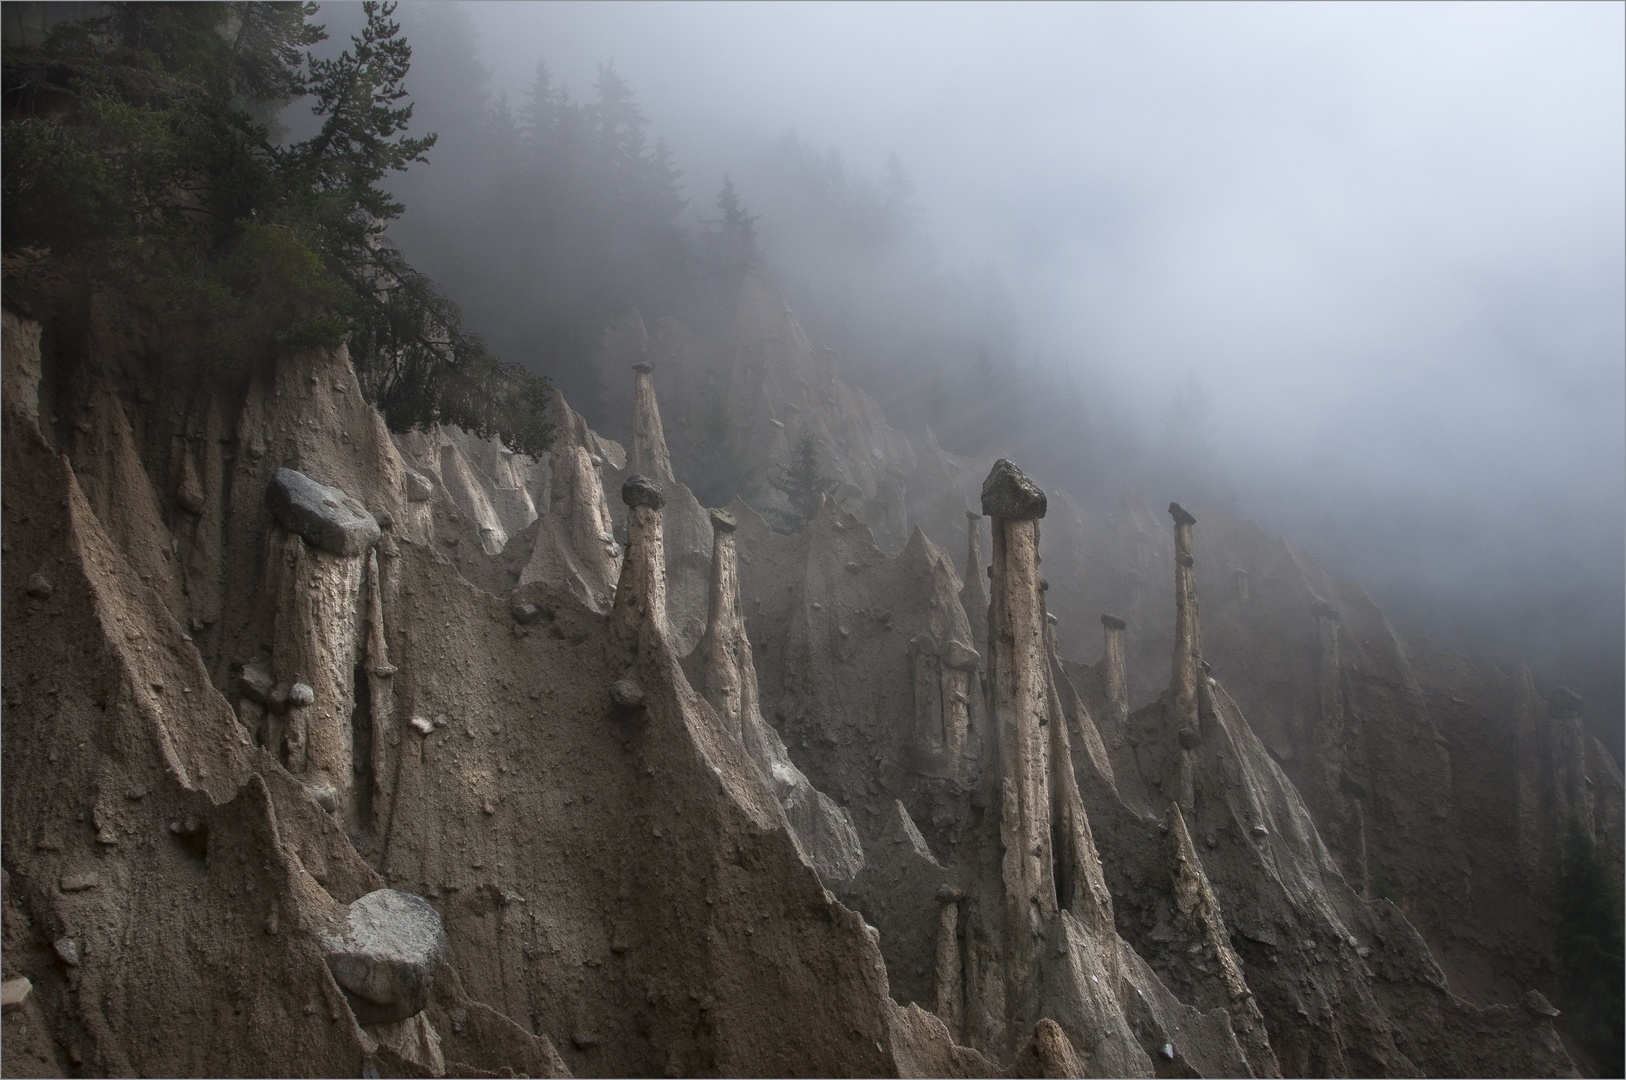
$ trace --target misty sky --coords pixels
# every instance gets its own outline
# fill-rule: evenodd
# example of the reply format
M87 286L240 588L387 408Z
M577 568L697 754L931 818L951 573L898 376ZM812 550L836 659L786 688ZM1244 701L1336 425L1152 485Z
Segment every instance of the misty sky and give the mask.
M1109 372L1121 404L1156 416L1189 370L1211 393L1216 434L1230 457L1278 459L1295 475L1312 465L1332 482L1398 485L1409 495L1492 496L1483 482L1569 492L1619 519L1623 486L1623 347L1626 34L1622 5L902 5L593 4L470 4L494 86L520 92L540 55L578 95L589 90L595 63L613 58L689 175L692 195L706 200L744 143L789 129L874 174L891 151L903 161L946 265L993 264L1010 285L1031 348L1058 362L1084 361Z
M541 57L577 97L590 96L596 64L612 59L675 154L695 206L706 209L722 177L787 128L873 177L895 151L916 185L916 201L946 269L994 268L1009 287L1028 352L1085 371L1101 402L1151 431L1190 372L1209 392L1213 443L1241 495L1240 508L1372 587L1394 615L1424 579L1464 596L1591 594L1586 624L1620 641L1626 533L1626 6L1619 4L1015 5L468 3L492 86L518 100ZM1339 561L1340 536L1362 534Z

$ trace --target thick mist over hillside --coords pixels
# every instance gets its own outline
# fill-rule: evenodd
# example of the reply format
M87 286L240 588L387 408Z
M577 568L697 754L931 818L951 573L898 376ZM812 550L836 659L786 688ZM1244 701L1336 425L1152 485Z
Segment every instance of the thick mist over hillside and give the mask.
M414 47L415 129L441 134L429 160L392 184L409 209L392 235L504 356L543 371L592 411L586 360L603 325L630 304L704 323L729 272L718 194L727 176L763 255L816 344L833 347L843 378L870 391L905 431L929 425L949 450L1010 452L1046 482L1102 507L1124 486L1253 518L1369 588L1400 630L1583 692L1591 726L1620 755L1626 438L1623 434L1623 25L1619 6L935 7L528 5L403 5L398 14ZM571 169L604 98L604 63L633 158L650 160L613 199ZM330 3L321 14L341 45L358 13ZM523 162L518 149L546 112L549 133Z

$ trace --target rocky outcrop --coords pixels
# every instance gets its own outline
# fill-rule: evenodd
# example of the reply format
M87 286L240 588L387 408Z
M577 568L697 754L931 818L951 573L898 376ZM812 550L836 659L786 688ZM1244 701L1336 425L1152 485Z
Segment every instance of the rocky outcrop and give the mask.
M819 444L823 468L838 481L837 501L870 524L879 547L892 554L901 550L917 525L939 543L955 542L973 474L970 468L942 450L928 430L917 443L891 427L873 399L839 380L833 353L813 346L783 297L760 268L753 268L742 283L731 324L714 338L664 317L647 329L637 312L630 312L607 329L599 357L600 383L606 389L593 419L600 429L632 440L641 399L638 383L628 386L624 374L629 363L651 364L661 380L665 423L658 431L677 475L687 479L705 501L718 505L736 495L778 523L788 508L772 481L787 464L802 431L810 432Z
M1132 713L1112 752L1115 781L1111 785L1075 747L1075 764L1103 852L1120 932L1165 979L1195 1002L1225 1007L1255 1062L1267 1047L1287 1075L1365 1075L1504 1068L1491 1063L1504 1054L1543 1074L1563 1074L1573 1068L1554 1031L1504 1010L1478 1008L1452 995L1428 948L1402 912L1386 901L1368 902L1351 888L1322 839L1303 800L1202 659L1191 514L1171 505L1177 626L1169 686L1157 701Z
M730 733L740 741L783 807L797 845L829 888L838 888L855 877L864 864L860 842L849 813L812 785L792 761L778 733L761 716L754 664L745 628L733 534L738 524L727 512L713 510L711 516L715 532L707 633L685 663L691 682L707 700Z
M331 925L319 931L316 936L326 963L358 1019L364 1024L391 1024L411 1019L428 1005L431 990L445 958L447 943L439 913L420 897L390 889L379 889L360 897L335 914Z
M182 347L121 339L100 299L83 312L78 339L41 360L38 329L7 295L4 385L3 931L7 1067L33 1053L46 1071L213 1074L371 1071L417 1075L774 1073L989 1075L1565 1074L1571 1068L1540 992L1486 1008L1451 993L1450 967L1423 941L1451 903L1510 940L1530 940L1560 818L1619 840L1621 776L1577 728L1578 700L1393 638L1369 601L1282 546L1265 566L1233 522L1174 506L1174 535L1129 496L1092 556L1081 507L1001 460L983 485L991 564L952 461L916 451L845 387L764 283L743 296L728 365L675 324L622 326L620 365L634 364L629 455L555 398L556 445L536 463L454 430L390 436L362 401L343 349L300 354L252 372L178 370ZM703 393L737 411L746 479L804 423L826 440L846 484L797 535L777 533L742 499L709 516L677 478L702 442L683 434ZM967 524L965 575L912 517ZM1105 647L1095 666L1078 664L1073 639L1100 619ZM1198 612L1197 568L1214 563L1221 585ZM1240 627L1287 642L1269 657L1246 649ZM1475 873L1436 887L1465 852ZM1232 676L1266 707L1251 720ZM672 445L653 394L660 371ZM1082 610L1088 589L1121 592Z
M1200 654L1236 701L1249 726L1299 793L1341 875L1365 898L1393 900L1425 937L1455 990L1476 1003L1515 1003L1533 984L1556 992L1552 926L1539 913L1552 910L1553 856L1563 841L1572 802L1561 790L1611 793L1593 802L1592 828L1601 850L1617 853L1618 815L1595 807L1614 805L1618 769L1594 739L1561 734L1572 721L1517 677L1450 656L1423 640L1404 641L1360 586L1334 579L1309 557L1247 523L1205 511L1190 553L1208 575L1201 622ZM1114 512L1103 517L1063 515L1055 527L1066 550L1089 553L1087 574L1052 578L1064 664L1119 760L1108 701L1147 703L1166 687L1177 613L1154 586L1176 555L1173 535L1155 521L1145 501L1126 491ZM1096 615L1104 609L1124 618L1125 630L1103 622L1102 639L1092 638ZM1073 662L1082 650L1101 659L1090 667ZM1120 656L1126 694L1115 698Z

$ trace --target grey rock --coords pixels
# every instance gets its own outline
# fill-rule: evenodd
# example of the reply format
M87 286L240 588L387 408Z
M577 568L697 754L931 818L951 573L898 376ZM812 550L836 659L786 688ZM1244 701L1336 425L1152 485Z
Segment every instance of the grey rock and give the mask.
M314 691L312 687L301 682L295 682L290 688L288 694L288 705L295 707L303 707L311 705L314 701Z
M1339 621L1341 617L1339 607L1327 601L1317 599L1312 606L1312 612L1316 618L1326 618L1335 622Z
M41 599L48 599L52 594L54 589L51 583L40 574L35 574L30 579L25 589L27 595Z
M1180 745L1186 750L1195 750L1200 744L1201 740L1199 732L1193 728L1187 726L1179 728L1178 737Z
M1122 630L1126 628L1126 623L1124 619L1114 615L1103 613L1100 617L1100 621L1103 626L1110 629Z
M266 490L265 503L275 519L285 528L300 535L313 546L339 556L357 556L363 554L379 540L381 534L378 524L361 503L338 489L324 485L299 472L284 468L276 471Z
M244 664L238 678L238 688L243 697L258 704L266 704L274 686L272 673L263 661L255 660Z
M629 710L645 708L646 699L644 690L638 682L629 678L619 680L611 685L609 691L611 699L618 707Z
M408 500L412 502L424 502L432 499L435 489L433 481L417 471L410 469L404 469Z
M636 363L632 365L633 370L638 373L647 374L652 373L654 366L652 362L645 360Z
M1196 518L1176 502L1170 502L1168 511L1177 524L1192 525L1196 523Z
M652 509L659 510L665 505L665 496L659 485L649 478L640 474L631 474L623 484L621 494L624 503L629 506L646 506Z
M968 644L952 639L941 655L941 659L944 665L954 670L970 670L976 668L982 660L980 654Z
M100 884L99 874L94 871L63 874L59 881L59 887L63 893L74 893L81 892L96 888Z
M983 515L1009 519L1039 519L1045 517L1047 510L1047 498L1044 492L1025 475L1013 462L1002 458L995 462L981 489L981 506Z
M80 967L81 957L78 943L73 939L66 937L62 937L53 942L53 949L56 955L65 966L72 967Z
M714 530L731 533L737 529L738 523L736 518L724 510L714 508L709 510L709 516Z
M381 529L389 529L393 527L393 515L387 510L382 509L373 513L374 519Z
M32 982L27 977L19 976L0 983L0 1008L9 1013L13 1010L22 1007L29 997L32 990Z
M309 783L304 785L306 790L323 810L329 813L337 813L338 803L337 793L332 786L318 783Z
M511 615L516 622L526 626L534 622L540 615L540 609L536 604L522 603L513 606L510 610Z
M326 963L360 1023L369 1024L398 1022L418 1014L427 1004L434 981L443 963L448 945L439 914L424 898L392 889L379 889L356 900L327 928L316 937Z

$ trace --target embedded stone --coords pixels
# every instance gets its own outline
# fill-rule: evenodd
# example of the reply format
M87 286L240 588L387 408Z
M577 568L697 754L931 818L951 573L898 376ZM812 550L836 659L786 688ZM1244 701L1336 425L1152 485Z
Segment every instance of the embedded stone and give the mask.
M8 1012L21 1007L25 1003L32 991L32 982L26 977L21 976L0 982L0 1010Z
M274 686L272 673L263 661L256 660L244 663L238 678L238 688L243 697L258 704L266 704Z
M297 471L283 468L276 471L266 489L265 503L274 518L285 528L301 536L314 547L339 556L359 556L377 543L381 535L378 523L362 504L339 489L322 484Z
M434 485L432 480L420 473L411 469L404 469L405 474L408 500L412 502L421 502L428 501L434 496Z
M35 574L30 579L25 588L26 595L41 599L48 599L52 594L54 589L51 583L40 574Z
M981 507L984 515L1009 519L1041 519L1047 513L1047 498L1044 492L1025 475L1013 462L1002 458L995 462L981 489Z
M640 474L633 474L627 478L622 487L622 500L628 506L646 506L655 510L661 509L665 502L665 496L659 485L649 478Z
M289 688L287 701L289 705L295 707L303 707L311 705L314 701L314 689L303 682L296 682Z
M1126 623L1124 619L1114 615L1103 613L1100 617L1100 621L1103 626L1109 629L1118 630L1122 630L1126 628Z
M420 716L414 716L409 721L410 725L423 736L427 737L434 731L434 724L427 718Z
M1190 525L1196 524L1196 518L1176 502L1170 502L1168 511L1177 524Z
M1186 726L1180 728L1178 732L1179 744L1186 750L1195 750L1200 744L1200 734L1192 727Z
M970 670L976 668L981 660L980 654L968 644L952 639L941 655L941 659L944 665L954 670Z
M536 621L540 614L540 609L536 604L522 603L511 607L510 612L513 619L523 625L528 625Z
M631 710L644 708L646 699L644 690L638 682L630 678L616 681L609 689L610 696L615 705L621 708Z
M81 962L81 957L78 942L65 936L53 942L53 949L56 955L65 966L72 967L78 967Z
M63 874L59 881L59 887L63 893L74 893L81 892L96 888L100 882L99 875L94 871Z
M380 889L355 900L330 926L318 932L317 941L332 975L343 991L359 1023L370 1024L398 1022L418 1014L427 1004L434 981L443 963L448 945L439 914L424 898L392 889Z

